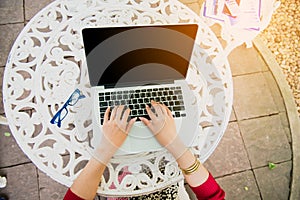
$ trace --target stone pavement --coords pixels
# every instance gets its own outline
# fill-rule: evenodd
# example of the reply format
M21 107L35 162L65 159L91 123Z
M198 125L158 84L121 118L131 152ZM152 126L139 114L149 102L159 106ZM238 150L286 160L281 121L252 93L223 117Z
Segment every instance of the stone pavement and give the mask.
M272 71L261 53L255 47L247 49L242 45L233 51L229 56L234 86L234 97L233 110L227 130L219 145L215 151L204 164L216 178L219 183L225 190L227 199L262 199L267 200L271 199L282 200L289 199L291 187L291 179L293 159L291 129L285 102ZM7 187L0 190L0 194L5 194L12 200L30 199L35 200L61 199L68 188L54 181L38 169L34 165L19 148L12 136L5 136L4 132L11 132L7 126L0 125L0 175L7 177L8 183ZM52 1L50 0L1 0L0 5L0 85L2 89L2 80L7 56L14 41L18 34L35 13ZM198 1L190 0L181 0L199 14L200 5ZM1 92L0 115L4 114ZM271 162L275 164L275 168L271 169L267 166Z

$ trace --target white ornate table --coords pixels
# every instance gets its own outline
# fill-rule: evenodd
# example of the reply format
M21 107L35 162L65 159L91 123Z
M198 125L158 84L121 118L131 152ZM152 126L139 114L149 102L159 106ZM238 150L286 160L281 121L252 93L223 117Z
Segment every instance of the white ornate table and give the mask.
M70 186L84 165L90 157L89 152L93 147L91 143L93 136L91 121L91 111L89 107L90 95L87 80L87 69L81 36L81 29L85 27L135 24L199 23L199 28L195 49L193 53L187 79L191 87L201 100L201 111L199 125L202 130L197 139L197 144L192 149L200 158L203 163L211 154L217 146L224 133L229 120L232 104L232 82L230 69L226 57L217 57L222 55L222 48L214 34L209 28L194 12L176 0L145 0L141 1L129 0L57 0L39 12L26 26L16 40L9 56L4 74L3 93L5 111L10 128L14 137L21 148L37 167L59 183ZM116 157L112 159L99 186L98 193L107 196L124 196L145 194L158 190L184 179L173 157L165 151L160 151L127 156ZM64 120L60 129L49 121L64 103L75 88L79 88L87 98L81 100L73 107L69 107L69 114ZM118 175L125 170L127 174L122 180L118 180ZM218 60L217 65L213 60Z

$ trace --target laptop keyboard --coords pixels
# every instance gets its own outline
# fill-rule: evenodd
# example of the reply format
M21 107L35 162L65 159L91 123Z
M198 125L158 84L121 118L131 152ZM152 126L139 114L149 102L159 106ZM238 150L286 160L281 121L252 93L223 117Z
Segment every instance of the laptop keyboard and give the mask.
M179 117L185 117L186 115L182 94L182 90L180 86L175 87L166 87L154 88L131 90L123 90L119 91L103 92L99 93L99 100L100 112L101 126L103 123L104 114L108 106L110 106L112 111L113 106L124 105L131 109L130 118L139 117L144 117L150 119L146 111L146 103L151 109L151 100L165 104L171 111L174 118Z

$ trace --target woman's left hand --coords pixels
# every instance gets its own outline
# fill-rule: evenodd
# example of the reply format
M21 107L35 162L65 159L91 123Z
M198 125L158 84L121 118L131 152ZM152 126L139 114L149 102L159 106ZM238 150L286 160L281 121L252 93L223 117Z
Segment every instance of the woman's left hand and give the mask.
M110 114L110 108L107 108L104 116L104 120L102 129L103 133L101 140L99 143L92 156L100 162L106 165L114 154L119 149L126 139L131 128L136 120L136 118L131 119L128 123L128 118L130 113L130 109L128 107L126 110L124 105L120 105L122 106L117 106L113 108L112 113Z
M113 145L118 148L121 146L127 137L129 132L133 125L136 120L136 118L132 119L128 122L128 118L130 113L130 108L124 109L126 107L123 105L120 106L116 106L112 111L110 117L109 115L110 111L110 107L108 107L106 111L104 116L104 120L102 129L103 131L103 135L106 139L108 141Z

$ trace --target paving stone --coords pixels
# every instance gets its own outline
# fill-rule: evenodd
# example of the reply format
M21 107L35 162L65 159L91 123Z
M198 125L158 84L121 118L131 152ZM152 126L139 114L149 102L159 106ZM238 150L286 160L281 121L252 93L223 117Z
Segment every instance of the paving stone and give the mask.
M284 112L280 113L279 114L283 128L284 128L286 135L290 144L292 144L292 139L290 127L289 121L287 117L287 114Z
M268 68L264 61L257 51L254 47L250 48L246 48L245 44L237 47L229 54L228 58L233 76L247 74L257 72L266 71L269 69Z
M251 168L247 155L247 153L242 140L239 129L238 124L235 122L229 123L229 124L225 133L217 148L209 158L204 164L207 168L213 175L217 177L222 176L236 172L243 171Z
M278 165L277 163L275 168L271 170L267 167L262 168L254 170L255 176L263 199L289 200L287 199L289 199L290 187L289 187L291 179L291 175L292 163L291 161L283 163L279 164Z
M49 4L55 0L25 0L25 19L28 20L29 20L34 16L41 10Z
M195 2L196 3L190 3L186 5L197 14L201 13L200 12L201 7L200 7L199 3Z
M33 200L39 200L38 189L37 171L35 166L33 164L29 163L30 164L26 164L12 167L8 168L4 168L0 169L0 175L8 177L7 178L7 187L3 189L0 189L0 193L7 195L10 200L26 200L24 199Z
M180 2L182 2L184 4L197 3L198 3L198 0L180 0Z
M232 122L232 121L236 121L236 118L234 108L232 108L232 110L229 121Z
M17 37L18 34L20 33L24 26L22 25L24 24L10 24L8 25L0 25L0 46L1 44L0 53L0 66L5 66L8 55L14 42Z
M52 179L44 173L39 170L38 172L39 178L39 190L40 198L41 200L45 199L50 200L59 200L63 199L64 196L68 188L69 187L64 186L57 182Z
M4 167L16 165L23 163L30 162L30 161L26 155L25 155L16 142L12 134L9 137L4 135L4 133L11 133L11 132L8 126L4 125L0 125L0 143L1 141L0 150L0 156L1 154L0 163L0 167Z
M3 95L2 91L3 85L3 81L4 67L0 67L0 86L1 90L0 95L0 114L4 114L4 110L3 99Z
M216 23L214 25L210 26L210 28L215 34L219 39L221 36L221 32L222 28L220 24Z
M239 76L233 78L234 88L234 108L237 119L240 120L246 119L278 113L277 105L275 104L271 93L272 93L262 73L256 73L254 74Z
M40 198L41 200L45 199L50 200L63 199L64 196L67 191L68 187L65 186L57 182L50 177L42 171L38 170L39 180L39 188ZM73 172L76 174L79 170L82 170L85 166L87 162L88 161L82 161L78 163L77 164ZM62 157L63 160L62 167L65 167L70 161L70 156L68 155L66 155Z
M243 200L241 199L250 200L257 200L261 199L257 185L255 181L255 178L252 171L246 171L244 172L243 172L224 177L216 179L225 192L226 194L225 198L229 200Z
M286 111L283 98L277 84L276 79L275 81L274 77L271 72L264 72L263 74L267 83L269 87L272 92L272 94L271 92L275 104L276 104L278 111L283 112L285 112Z
M189 186L188 184L183 185L185 186L185 189L189 196L190 200L197 200L197 198L195 194Z
M274 163L286 161L291 159L291 148L282 125L279 114L271 116L247 120L239 122L240 128L252 167L254 168L258 167L265 166L270 162L274 162Z
M23 6L23 0L1 0L0 3L0 24L15 23L22 22L24 21Z

